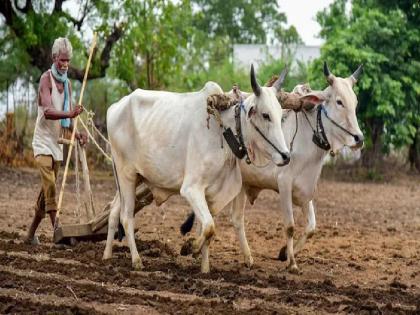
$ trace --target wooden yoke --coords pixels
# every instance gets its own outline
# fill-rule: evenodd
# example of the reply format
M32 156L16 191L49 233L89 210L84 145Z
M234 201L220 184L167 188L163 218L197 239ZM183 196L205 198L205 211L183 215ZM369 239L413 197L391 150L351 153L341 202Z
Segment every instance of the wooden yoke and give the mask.
M301 99L301 95L297 93L292 92L292 93L281 91L279 91L276 96L283 109L291 109L297 111L299 111L303 109L308 110L312 109L314 106L312 103L306 102ZM275 74L264 86L271 87L278 78ZM308 84L304 84L305 88L304 94L310 93L311 90Z
M232 106L236 105L239 101L238 94L245 98L252 94L247 92L240 91L235 85L234 88L229 92L221 94L216 94L210 95L207 99L207 111L209 115L216 115L215 111L223 111ZM311 92L311 90L308 84L302 85L304 89L301 94L294 92L289 92L281 91L277 92L276 96L280 104L283 109L291 109L295 111L308 110L313 109L314 104L309 102L304 101L301 97ZM279 76L274 76L264 85L267 87L271 87L277 80Z
M56 217L54 226L54 230L57 226L59 217L61 209L66 180L69 166L70 158L67 158L63 177L58 203ZM83 96L87 80L87 77L90 66L93 53L96 43L96 39L97 35L95 31L92 44L90 48L89 58L88 59L80 95L78 104L82 104ZM75 138L75 134L77 129L77 125L79 117L77 116L74 121L72 134L71 136L69 148L68 153L68 157L70 157L72 152L73 147Z

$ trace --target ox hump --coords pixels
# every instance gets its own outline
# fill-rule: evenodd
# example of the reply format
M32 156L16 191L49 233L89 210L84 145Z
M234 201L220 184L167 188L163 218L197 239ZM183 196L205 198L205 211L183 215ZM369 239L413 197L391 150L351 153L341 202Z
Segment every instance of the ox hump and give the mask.
M206 93L207 95L223 93L223 91L221 87L215 82L211 81L208 81L204 86L202 90L202 92Z

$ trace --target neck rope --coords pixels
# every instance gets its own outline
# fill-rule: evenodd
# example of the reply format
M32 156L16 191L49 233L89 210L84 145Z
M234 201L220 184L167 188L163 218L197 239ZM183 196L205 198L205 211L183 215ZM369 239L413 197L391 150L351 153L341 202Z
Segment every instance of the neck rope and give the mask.
M357 136L346 129L336 122L336 121L329 117L328 113L324 105L320 104L317 109L316 130L312 127L312 125L307 116L305 110L302 111L312 130L313 134L312 140L317 146L326 151L330 150L331 146L327 138L322 120L322 112L325 116L330 122L341 130L350 135L357 141ZM335 155L331 150L330 155Z

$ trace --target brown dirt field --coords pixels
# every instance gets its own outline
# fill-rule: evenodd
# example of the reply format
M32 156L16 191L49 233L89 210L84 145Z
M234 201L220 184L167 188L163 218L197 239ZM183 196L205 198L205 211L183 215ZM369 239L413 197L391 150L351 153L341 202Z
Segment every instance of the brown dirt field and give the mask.
M42 244L37 247L26 246L21 240L31 221L35 201L40 185L37 171L30 169L16 170L0 168L0 314L220 314L323 314L327 313L354 314L420 314L420 177L402 177L386 183L362 183L321 180L316 198L317 232L296 259L302 273L297 275L289 274L285 269L286 265L276 259L280 247L284 245L284 233L275 192L263 192L253 207L247 206L246 218L247 234L255 262L254 268L249 269L244 266L234 230L226 213L221 213L216 219L216 237L210 248L211 273L204 275L200 273L200 260L179 255L180 248L187 237L180 236L179 227L189 212L189 207L181 197L173 197L161 207L148 206L136 216L137 242L145 267L140 273L132 270L128 247L116 242L113 259L104 263L101 259L104 243L80 243L71 248L58 249L51 242L52 232L46 219L39 228ZM115 189L111 173L97 173L92 182L97 208L101 209L113 196ZM62 224L78 222L74 215L75 195L74 179L70 176L61 219ZM296 208L295 215L298 235L303 231L305 221L300 210Z

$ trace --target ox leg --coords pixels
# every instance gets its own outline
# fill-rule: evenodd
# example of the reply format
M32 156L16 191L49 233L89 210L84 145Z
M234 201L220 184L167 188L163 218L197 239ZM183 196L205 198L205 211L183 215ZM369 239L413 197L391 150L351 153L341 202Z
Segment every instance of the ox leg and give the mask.
M115 234L116 231L118 226L118 219L120 215L121 205L120 201L119 200L118 191L117 193L112 204L112 207L109 215L108 222L108 231L106 245L104 252L103 257L104 260L112 258L112 247Z
M240 193L235 198L232 203L231 212L231 219L236 231L239 240L240 248L244 256L245 263L247 267L251 267L254 262L248 243L245 232L244 217L244 213L245 205L247 198L246 194L244 189L242 188Z
M310 201L302 207L302 209L304 213L307 217L307 225L305 229L305 231L301 238L300 238L296 244L294 254L295 252L295 255L302 250L307 240L312 237L315 231L316 224L315 213L312 199L311 201Z
M292 196L292 191L290 186L283 185L279 185L280 203L280 208L282 212L284 224L286 228L285 232L287 241L286 244L286 249L288 265L288 268L291 273L296 273L299 271L295 260L294 253L293 243L294 229L295 226L294 221L293 211Z
M180 193L189 203L193 209L194 213L201 223L200 234L197 239L193 241L192 248L193 254L197 254L201 251L202 255L202 259L201 272L205 273L209 272L208 252L208 248L211 239L215 233L215 229L214 222L205 199L204 191L198 189L186 186L182 186Z
M209 244L210 244L209 240L206 240L203 245L201 249L201 272L206 273L208 273L210 270L209 259ZM200 236L202 229L203 231L203 227L200 223L198 226L197 232Z
M136 246L134 234L134 215L136 179L136 175L135 173L131 176L119 176L119 181L122 197L121 222L125 230L126 236L132 259L132 265L135 270L139 270L142 269L143 265Z

